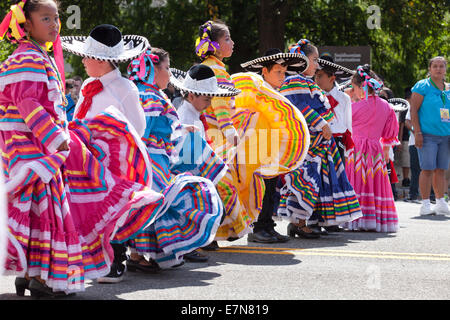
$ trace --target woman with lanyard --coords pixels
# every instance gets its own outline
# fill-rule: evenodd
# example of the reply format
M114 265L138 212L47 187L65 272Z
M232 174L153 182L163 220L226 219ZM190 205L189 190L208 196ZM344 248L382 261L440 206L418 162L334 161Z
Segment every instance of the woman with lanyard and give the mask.
M444 57L438 56L431 59L429 63L429 78L421 80L415 84L412 89L411 104L411 118L414 131L415 142L418 149L419 160L421 169L422 169L419 180L419 186L423 202L420 211L420 215L428 215L434 213L438 215L450 214L449 208L444 198L445 180L445 171L449 165L450 114L449 110L450 106L450 89L449 84L445 82L447 62ZM436 204L434 208L431 208L429 196L432 184L436 195Z

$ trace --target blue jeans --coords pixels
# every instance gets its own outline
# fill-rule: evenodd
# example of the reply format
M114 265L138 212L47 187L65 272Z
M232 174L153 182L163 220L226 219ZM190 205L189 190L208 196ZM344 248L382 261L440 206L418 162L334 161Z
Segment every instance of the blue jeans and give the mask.
M449 158L450 154L449 149L449 136L439 136L427 134L423 134L423 144L422 148L417 148L419 158L420 166L422 170L433 170L438 169L447 170L449 165Z

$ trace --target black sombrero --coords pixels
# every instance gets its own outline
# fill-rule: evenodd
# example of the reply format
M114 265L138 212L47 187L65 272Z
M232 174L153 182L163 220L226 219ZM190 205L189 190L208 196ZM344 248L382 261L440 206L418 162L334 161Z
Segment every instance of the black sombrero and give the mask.
M333 58L329 54L324 54L318 59L318 63L319 65L321 70L327 70L339 77L344 78L352 76L356 72L333 62Z
M170 69L172 74L170 78L170 83L177 89L186 93L193 93L198 95L216 97L230 97L238 95L241 91L230 86L218 85L216 76L211 68L205 65L200 64L192 67L186 72L173 68Z
M290 72L296 72L300 73L305 71L308 68L309 62L308 58L302 54L294 53L284 53L277 49L271 49L266 52L264 56L255 59L241 64L241 67L248 71L253 72L258 72L262 70L262 68L275 63L278 64L283 64L287 66Z
M391 105L396 112L398 112L407 111L410 107L410 105L408 101L404 99L400 98L392 98L387 100Z
M91 31L89 37L81 36L67 36L61 37L62 45L63 49L76 55L103 61L109 61L118 63L128 61L138 57L150 47L149 41L145 37L136 35L127 35L123 36L118 28L112 25L104 24L96 27Z

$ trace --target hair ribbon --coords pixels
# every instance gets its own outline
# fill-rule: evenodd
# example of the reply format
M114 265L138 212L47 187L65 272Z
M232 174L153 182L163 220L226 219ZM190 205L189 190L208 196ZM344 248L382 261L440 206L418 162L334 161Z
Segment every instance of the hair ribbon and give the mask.
M300 39L295 45L290 48L290 53L296 53L301 54L305 56L307 55L303 52L302 47L307 44L311 42L310 41L306 39Z
M11 41L16 41L20 40L25 36L25 32L20 26L20 24L25 23L26 19L25 15L23 11L23 8L27 0L21 0L23 1L10 7L10 11L5 17L0 25L0 40L4 39L5 35L10 39L11 37L15 39ZM8 32L9 28L12 31Z
M366 101L368 97L368 88L369 86L377 93L381 90L383 86L383 82L380 82L373 78L368 75L364 70L362 66L358 66L357 69L358 74L363 78L364 78L364 81L362 85L365 92Z

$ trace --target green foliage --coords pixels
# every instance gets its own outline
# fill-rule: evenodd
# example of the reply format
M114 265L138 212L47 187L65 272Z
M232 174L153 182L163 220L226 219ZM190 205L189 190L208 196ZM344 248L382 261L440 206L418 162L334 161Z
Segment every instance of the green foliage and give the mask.
M0 62L5 60L13 51L14 47L10 43L6 41L2 41L1 43L0 41Z
M263 1L274 7L273 14L279 16L281 8L287 5L289 10L284 22L285 30L284 34L273 34L268 36L282 38L286 46L302 38L307 38L317 45L345 46L368 45L372 47L372 67L399 96L403 95L403 88L412 85L426 76L428 61L432 56L441 55L449 58L450 46L449 36L450 24L449 0L432 0L428 1L412 0L281 0L166 0L164 6L154 6L159 1L151 0L62 0L60 9L63 35L87 35L94 26L103 23L109 23L118 26L124 34L139 34L147 37L153 47L162 47L171 54L171 66L185 70L198 60L194 53L194 45L199 26L207 20L216 17L226 22L230 29L235 46L234 55L225 61L231 73L240 71L240 64L259 55L259 33L258 8ZM81 7L81 29L68 29L66 22L69 17L67 9L71 4ZM377 5L381 10L381 29L368 29L367 22L370 15L366 9L371 5ZM74 67L74 73L86 77L80 57L67 54L64 58ZM0 60L5 59L14 47L3 41L0 45ZM6 13L11 2L1 1L0 11ZM120 67L125 72L126 64Z

